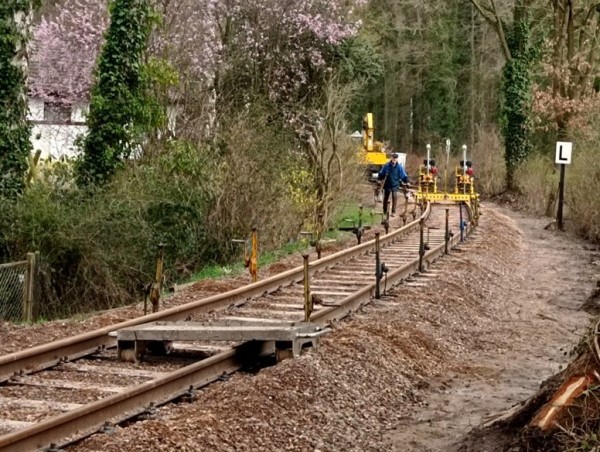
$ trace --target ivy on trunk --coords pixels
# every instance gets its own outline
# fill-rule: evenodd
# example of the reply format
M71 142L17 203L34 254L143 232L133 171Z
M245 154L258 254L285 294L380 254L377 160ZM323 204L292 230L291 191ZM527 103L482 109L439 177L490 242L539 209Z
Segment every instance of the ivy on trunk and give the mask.
M12 199L16 198L23 190L25 185L24 177L28 164L28 160L32 147L30 140L31 129L27 119L26 73L27 69L27 46L29 17L34 6L32 0L1 0L0 5L0 196Z
M100 55L91 98L89 115L87 120L89 131L83 142L83 155L78 166L79 183L83 185L98 184L108 181L123 161L139 149L152 115L152 102L148 95L148 80L143 59L152 25L152 12L148 0L113 0L110 5L110 25L106 34L106 40Z
M530 68L532 63L533 53L530 43L530 24L524 15L516 15L515 20L507 32L507 44L510 51L511 57L506 63L503 69L502 88L502 132L505 142L505 160L507 173L507 189L514 189L514 174L520 163L526 159L530 153L532 148L530 138L532 126L530 118L532 101L531 96L532 77Z

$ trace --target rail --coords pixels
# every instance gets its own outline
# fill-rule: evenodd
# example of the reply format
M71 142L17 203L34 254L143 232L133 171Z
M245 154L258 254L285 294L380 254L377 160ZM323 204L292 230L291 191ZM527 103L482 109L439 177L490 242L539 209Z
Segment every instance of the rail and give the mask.
M274 351L275 343L247 342L158 378L134 387L127 391L110 396L49 419L32 426L0 437L0 451L31 450L43 448L69 437L78 438L94 432L107 420L119 421L138 415L150 405L164 403L218 379L224 374L229 374L238 370L249 360ZM62 361L69 360L92 353L101 348L114 345L115 338L108 336L113 331L153 321L182 319L194 312L206 312L241 303L250 298L277 290L286 285L303 280L303 267L298 267L264 280L238 289L90 332L8 355L0 358L0 380L9 378L26 367L26 372L42 369ZM375 296L376 284L374 281L332 306L325 307L312 315L311 321L323 325L342 318ZM323 270L336 263L367 253L375 248L375 239L320 259L309 264L311 273ZM381 244L388 244L411 232L419 229L421 221L428 219L432 207L428 205L421 217L401 228L380 238ZM392 286L418 272L420 261L418 257L388 273L387 282ZM425 253L420 260L428 266L434 260L445 253L446 243L441 243ZM456 246L462 238L457 234L449 238L450 247Z

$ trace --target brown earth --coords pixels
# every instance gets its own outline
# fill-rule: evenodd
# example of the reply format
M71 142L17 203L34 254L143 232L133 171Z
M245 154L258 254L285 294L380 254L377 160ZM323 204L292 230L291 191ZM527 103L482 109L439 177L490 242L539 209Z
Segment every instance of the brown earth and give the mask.
M426 286L399 286L392 295L370 305L336 325L319 349L254 374L237 374L227 381L214 384L199 392L198 402L161 407L155 419L136 422L113 433L94 436L69 449L77 451L170 450L195 451L388 451L505 450L502 438L485 443L474 439L459 442L471 428L531 396L543 381L567 363L568 353L588 323L588 315L579 309L600 279L599 250L567 235L543 229L547 222L490 205L486 207L478 233L457 251L436 264L428 277L420 279Z

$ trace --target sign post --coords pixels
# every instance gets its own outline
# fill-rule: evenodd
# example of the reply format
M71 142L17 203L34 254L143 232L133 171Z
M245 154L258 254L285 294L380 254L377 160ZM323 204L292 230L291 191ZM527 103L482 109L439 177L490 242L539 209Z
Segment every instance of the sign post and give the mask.
M447 172L449 161L451 143L450 139L446 139L446 143L445 141L446 147L446 162L444 174L444 192L447 193Z
M556 150L555 163L560 165L560 172L559 191L557 215L557 228L562 231L564 231L563 216L564 192L565 182L565 171L566 165L571 163L572 150L573 142L559 142L556 143Z

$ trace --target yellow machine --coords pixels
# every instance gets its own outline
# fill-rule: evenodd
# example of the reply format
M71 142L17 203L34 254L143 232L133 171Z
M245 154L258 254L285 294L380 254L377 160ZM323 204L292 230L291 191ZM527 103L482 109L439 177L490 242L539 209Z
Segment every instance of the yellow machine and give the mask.
M476 194L474 186L474 172L472 166L472 162L468 160L462 160L455 170L455 195L467 195L470 197L475 196Z
M471 161L467 160L467 147L463 144L463 158L455 170L455 186L452 192L450 190L438 191L437 175L438 171L434 160L430 158L431 145L427 145L427 157L424 161L423 165L420 166L418 184L416 196L417 202L422 203L429 202L433 203L450 204L458 203L467 205L472 215L471 220L476 222L479 215L479 196L476 191L474 185L474 172ZM446 152L449 157L450 145L449 139L446 143Z
M431 158L431 145L427 144L427 157L419 168L418 190L416 194L437 194L437 174L438 172L435 160Z
M372 113L367 113L363 120L362 147L360 151L360 157L365 166L369 181L372 182L377 183L377 176L383 165L386 165L388 159L385 150L384 143L374 140L374 122Z

